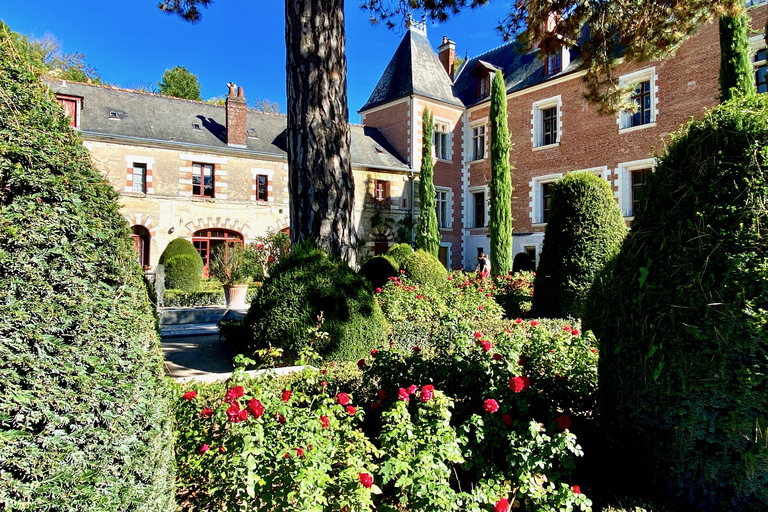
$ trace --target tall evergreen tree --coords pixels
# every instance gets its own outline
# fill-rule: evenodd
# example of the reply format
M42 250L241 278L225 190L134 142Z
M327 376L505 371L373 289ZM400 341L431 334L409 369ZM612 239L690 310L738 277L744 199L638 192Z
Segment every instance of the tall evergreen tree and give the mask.
M492 272L496 275L505 275L512 270L512 229L511 200L512 188L511 184L510 141L507 116L506 91L503 75L501 71L497 70L492 83L490 112L491 132L490 160L491 166L490 201L490 255Z
M736 15L720 17L719 24L721 56L719 80L720 84L720 101L724 102L732 98L734 94L753 95L757 93L754 77L754 72L750 57L750 45L748 36L750 17L745 11Z
M433 180L434 176L432 150L432 141L434 121L432 113L425 108L423 114L422 122L423 130L423 140L421 170L419 189L420 204L420 216L416 239L416 248L424 250L437 258L438 256L441 238L437 223L436 208L436 193Z

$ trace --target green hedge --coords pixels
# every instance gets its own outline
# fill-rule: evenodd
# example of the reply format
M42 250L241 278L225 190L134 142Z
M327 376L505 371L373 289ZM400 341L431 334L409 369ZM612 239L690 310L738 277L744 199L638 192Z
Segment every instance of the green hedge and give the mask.
M394 260L397 269L399 270L404 267L405 262L411 255L414 251L410 244L404 243L399 243L401 244L396 244L390 247L387 252L386 255Z
M175 510L172 414L164 385L156 321L126 222L120 213L116 194L92 166L90 156L45 85L19 61L5 31L0 33L0 159L0 425L0 500L6 510L64 511L121 510L152 511Z
M204 266L202 258L191 242L183 238L176 238L167 245L160 257L159 264L164 265L166 278L165 282L166 288L175 288L190 291L196 290L202 278Z
M766 198L768 185L768 96L733 100L709 112L675 136L644 187L630 234L618 255L594 283L584 320L585 327L593 329L600 342L600 409L607 449L606 469L620 484L635 483L635 493L642 495L673 496L677 502L697 510L765 510L768 506L768 448L764 431L768 422L768 251Z
M430 254L422 250L418 250L409 255L403 264L403 268L408 276L414 281L419 284L434 287L439 287L447 285L447 270L439 260Z

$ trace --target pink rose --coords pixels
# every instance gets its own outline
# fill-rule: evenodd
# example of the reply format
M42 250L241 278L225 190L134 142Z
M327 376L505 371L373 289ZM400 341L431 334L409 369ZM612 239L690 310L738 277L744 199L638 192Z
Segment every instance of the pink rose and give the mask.
M485 411L492 414L493 413L497 412L499 408L499 405L497 401L493 399L486 399L483 404L483 407Z
M367 473L358 473L358 478L362 486L366 488L371 488L373 484L373 479L371 475Z
M507 499L508 498L502 498L498 501L497 501L494 507L494 512L508 512L510 504L509 503Z
M404 401L408 402L409 401L410 395L407 390L403 388L399 388L398 395L398 399Z
M203 444L200 449L199 452L202 453L206 453L210 448L208 444Z
M522 392L525 388L524 382L522 378L517 376L510 379L510 388L513 392L518 393Z
M350 396L346 393L339 393L336 398L338 403L343 406L345 406L349 404L350 400Z
M411 395L415 394L418 389L418 385L417 387L414 383L407 388L407 390L410 396Z

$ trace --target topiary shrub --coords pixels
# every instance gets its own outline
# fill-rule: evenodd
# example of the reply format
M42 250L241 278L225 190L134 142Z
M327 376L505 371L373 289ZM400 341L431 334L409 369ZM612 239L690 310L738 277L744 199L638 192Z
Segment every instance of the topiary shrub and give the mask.
M387 327L386 321L368 283L350 268L339 257L330 256L320 249L306 243L293 248L289 256L273 269L271 277L265 281L259 293L254 296L245 323L249 333L253 336L240 350L249 352L269 345L284 349L289 357L298 353L311 341L315 342L314 348L323 358L333 360L351 360L363 357L386 339ZM317 316L323 313L325 321L321 330L329 334L326 339L318 341L317 337L310 339L309 329L317 325Z
M618 250L627 232L626 226L608 182L591 172L573 172L551 185L551 201L545 235L535 280L533 303L533 316L549 318L581 317L584 302L595 275Z
M390 277L396 277L400 274L398 273L399 266L394 259L388 256L377 256L367 261L359 271L371 285L375 288L384 286L388 282Z
M421 250L412 253L405 261L403 267L407 276L419 285L428 286L439 288L447 285L447 270L439 260L430 254Z
M101 510L174 511L174 472L170 401L164 385L156 322L126 222L119 211L115 192L92 166L90 157L59 106L36 75L22 64L5 31L0 29L0 145L0 405L0 497L6 510L65 511Z
M398 270L402 269L404 265L406 260L414 253L413 249L410 244L404 243L399 243L401 244L396 244L390 247L387 252L386 255L392 258L396 264L397 271Z
M161 255L158 263L165 266L166 278L166 287L183 289L186 291L193 291L197 288L198 284L194 284L195 288L187 289L178 287L174 281L168 281L169 272L167 266L168 261L178 256L187 256L192 259L194 265L190 267L188 261L182 264L185 270L191 274L194 273L198 277L191 276L187 278L180 277L178 273L172 277L178 279L182 279L189 283L199 282L203 275L204 263L200 255L191 242L183 238L176 238L169 243Z
M516 254L513 260L513 270L515 273L524 272L531 272L535 271L535 262L533 257L527 253L521 252Z
M195 292L199 287L201 279L201 275L198 271L197 266L197 262L195 258L186 254L181 254L172 257L166 260L164 265L165 269L165 281L167 289L176 289L188 292Z
M753 98L733 100L711 111L673 137L655 171L644 186L630 234L617 257L599 275L590 294L584 318L585 327L593 330L600 342L599 385L599 411L608 449L613 449L605 465L618 482L643 482L636 495L674 496L675 501L695 510L765 510L768 506L768 450L765 431L768 420L768 244L766 229L768 222L768 97Z

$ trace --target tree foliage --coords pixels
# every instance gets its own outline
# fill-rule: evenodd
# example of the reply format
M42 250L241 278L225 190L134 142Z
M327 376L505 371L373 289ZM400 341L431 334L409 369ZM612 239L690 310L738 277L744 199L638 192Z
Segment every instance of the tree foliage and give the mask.
M436 206L436 193L434 185L434 175L432 149L432 141L434 121L432 113L425 107L422 118L422 135L423 139L421 169L419 187L420 209L419 223L416 235L416 248L423 250L437 258L438 256L441 238L437 223Z
M629 89L618 87L618 78L613 74L620 55L625 61L644 62L668 57L703 24L724 13L734 14L743 9L743 0L693 0L671 2L667 0L614 0L585 2L581 0L529 0L510 3L509 15L496 26L505 40L515 36L530 46L539 45L542 57L565 46L574 45L579 39L582 26L586 24L590 27L591 38L580 46L581 69L585 70L586 98L597 103L600 113L614 113L623 108L633 108L628 99ZM373 23L383 22L390 28L398 25L419 9L430 20L441 22L467 8L476 8L487 4L489 0L445 0L438 2L427 0L364 0L361 5L371 11Z
M490 215L489 224L491 241L490 246L491 270L497 275L507 275L512 269L512 228L511 203L512 185L511 187L510 141L508 126L506 91L502 72L497 70L492 83L490 112L491 132L490 160L491 166L490 200Z
M768 237L765 229L768 222L768 96L737 97L708 112L675 136L643 188L631 231L618 255L595 280L584 316L584 328L593 330L600 344L599 375L600 420L605 438L607 472L623 485L634 483L636 493L671 496L691 510L765 510L768 505L768 448L765 443L768 405Z
M720 101L725 102L736 94L750 95L757 93L754 76L754 71L750 57L751 49L748 36L750 17L745 11L734 16L722 16L719 21L721 57L719 78L720 86Z
M200 94L200 87L197 76L192 73L182 66L176 66L171 69L167 69L163 74L161 81L157 83L160 94L184 99L202 101Z
M90 157L61 108L29 66L23 53L15 49L7 32L0 30L0 440L0 499L7 510L64 511L116 510L156 511L175 510L173 498L174 473L169 398L164 390L156 320L125 220L119 212L116 193L92 165Z

